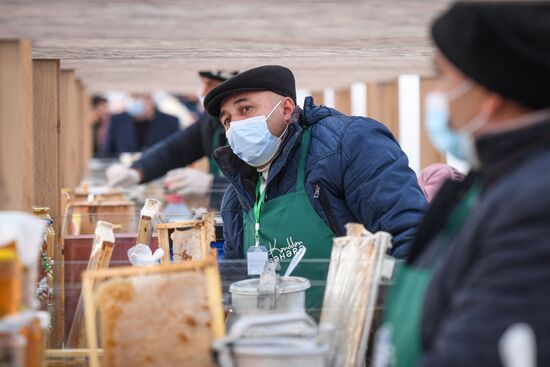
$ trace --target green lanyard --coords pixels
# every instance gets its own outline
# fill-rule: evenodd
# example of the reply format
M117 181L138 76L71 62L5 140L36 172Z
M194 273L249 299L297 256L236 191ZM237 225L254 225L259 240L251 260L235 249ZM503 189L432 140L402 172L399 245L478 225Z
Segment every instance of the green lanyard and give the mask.
M264 202L265 198L266 188L260 194L262 176L260 173L256 187L255 194L256 198L254 206L255 226L255 234L256 246L259 247L260 231L260 216L261 208Z

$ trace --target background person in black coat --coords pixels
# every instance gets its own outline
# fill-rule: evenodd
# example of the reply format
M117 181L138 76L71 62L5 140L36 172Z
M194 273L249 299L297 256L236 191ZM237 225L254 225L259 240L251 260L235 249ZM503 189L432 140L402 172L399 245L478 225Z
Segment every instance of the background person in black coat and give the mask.
M110 114L108 101L105 97L98 95L92 96L91 105L91 124L93 144L93 157L99 157L101 152L108 129L111 116Z
M179 129L179 124L178 119L174 116L162 113L156 109L152 98L150 94L140 93L133 93L125 100L125 112L120 114L113 115L111 119L103 146L102 153L102 157L117 157L122 153L128 152L132 153L137 152L141 152L159 142L176 133Z
M170 193L175 193L184 197L192 197L209 195L210 207L219 209L223 195L228 185L227 180L221 175L211 157L214 150L226 144L225 132L219 121L205 112L195 123L164 140L144 152L141 158L128 168L119 164L111 166L107 171L107 177L110 185L127 187L140 183L145 183L158 178L169 172L165 180L165 185ZM205 95L212 89L237 73L236 71L229 71L220 70L216 71L199 71L202 85L201 96ZM193 168L184 168L204 157L210 157L210 167L209 174Z

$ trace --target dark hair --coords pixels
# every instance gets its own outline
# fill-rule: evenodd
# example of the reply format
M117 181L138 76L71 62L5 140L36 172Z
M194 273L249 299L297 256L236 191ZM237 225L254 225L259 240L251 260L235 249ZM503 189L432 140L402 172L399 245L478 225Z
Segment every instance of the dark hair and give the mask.
M91 100L92 105L94 108L101 104L109 102L108 101L105 97L98 95L94 95L92 98L92 102Z

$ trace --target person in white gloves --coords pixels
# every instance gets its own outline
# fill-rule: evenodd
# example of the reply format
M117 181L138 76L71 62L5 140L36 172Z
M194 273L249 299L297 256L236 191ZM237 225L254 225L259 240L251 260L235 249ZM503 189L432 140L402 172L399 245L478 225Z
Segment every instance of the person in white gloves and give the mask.
M107 170L106 173L108 186L119 187L130 187L136 185L141 182L141 173L136 169L129 168L122 164L112 164Z
M180 168L168 172L164 181L165 186L169 193L174 193L185 198L196 196L206 196L211 190L214 179L214 175L194 168Z
M113 165L106 170L108 185L126 187L148 182L163 176L170 171L165 180L165 185L170 193L175 193L185 198L209 196L209 206L213 208L219 208L223 194L228 185L228 181L221 175L217 166L211 157L213 151L226 144L225 132L218 119L204 113L196 122L187 128L176 133L143 152L141 158L128 167L118 164ZM203 87L200 94L206 95L210 90L238 73L236 71L203 71L199 72ZM204 157L210 157L210 164L209 173L186 167Z

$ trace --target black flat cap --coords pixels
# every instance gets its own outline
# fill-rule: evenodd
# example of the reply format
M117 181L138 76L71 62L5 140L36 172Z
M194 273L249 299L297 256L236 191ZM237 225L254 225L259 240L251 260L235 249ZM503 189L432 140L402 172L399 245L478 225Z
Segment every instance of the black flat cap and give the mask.
M540 109L550 106L550 1L528 1L485 2L458 2L436 20L432 26L432 36L436 45L444 56L467 76L479 84L492 91L532 109Z
M295 79L293 74L289 69L282 66L272 65L266 65L245 71L226 81L210 91L205 98L204 103L205 110L211 115L215 117L219 117L221 104L223 99L234 93L249 91L271 91L286 97L291 97L296 104L296 94Z
M223 82L229 79L238 74L238 71L232 70L203 70L198 72L199 76L205 78L217 80Z

